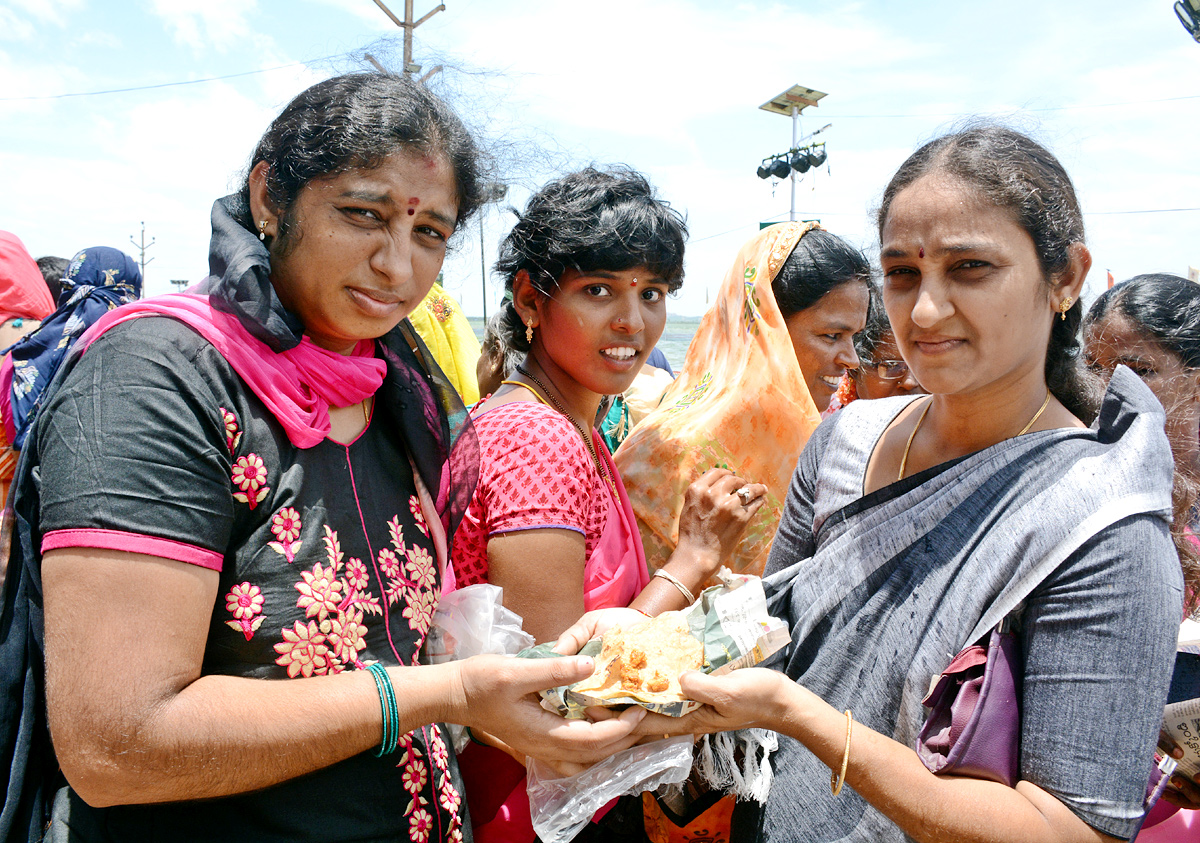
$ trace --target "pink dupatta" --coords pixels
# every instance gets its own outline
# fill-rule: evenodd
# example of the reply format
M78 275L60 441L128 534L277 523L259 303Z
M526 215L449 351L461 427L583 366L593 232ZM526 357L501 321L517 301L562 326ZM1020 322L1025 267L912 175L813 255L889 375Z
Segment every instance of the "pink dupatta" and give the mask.
M211 343L284 428L290 441L300 449L312 448L325 439L330 430L329 407L349 406L373 395L382 383L386 372L386 363L374 356L375 341L363 340L349 356L320 348L306 336L293 348L277 353L249 333L236 316L214 308L209 296L183 293L164 295L128 304L107 313L80 338L81 349L85 350L111 327L141 316L160 315L172 317L193 328Z

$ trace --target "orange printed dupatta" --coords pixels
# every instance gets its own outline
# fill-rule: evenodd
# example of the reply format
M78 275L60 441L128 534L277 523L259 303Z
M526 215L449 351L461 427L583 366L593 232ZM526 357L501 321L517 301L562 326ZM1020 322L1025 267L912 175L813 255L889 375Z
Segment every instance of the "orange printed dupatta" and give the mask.
M772 294L771 282L799 240L815 224L783 223L767 227L746 243L726 276L714 305L706 312L689 347L682 373L667 391L659 407L634 428L614 457L635 512L651 572L664 565L678 540L678 522L686 487L711 467L726 467L747 479L768 486L767 501L753 519L737 551L726 564L735 571L761 575L781 514L789 482L802 449L821 418L809 393L782 316Z

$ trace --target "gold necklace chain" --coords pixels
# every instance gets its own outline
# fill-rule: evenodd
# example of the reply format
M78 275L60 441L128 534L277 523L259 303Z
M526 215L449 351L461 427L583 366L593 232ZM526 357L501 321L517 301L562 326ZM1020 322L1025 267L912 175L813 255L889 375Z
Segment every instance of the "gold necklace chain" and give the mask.
M932 404L933 396L927 402L917 422L909 436L903 452L897 481L902 480L905 473L910 450L916 434L920 428ZM1029 431L1049 405L1051 398L1051 392L1047 389L1046 397L1041 406L1029 421L1013 438L1023 435Z
M593 460L601 477L607 482L615 495L616 489L615 483L599 458L591 439L560 403L551 391L537 378L519 363L516 367L517 372L526 377L539 387L549 400L554 409L564 416L579 433Z

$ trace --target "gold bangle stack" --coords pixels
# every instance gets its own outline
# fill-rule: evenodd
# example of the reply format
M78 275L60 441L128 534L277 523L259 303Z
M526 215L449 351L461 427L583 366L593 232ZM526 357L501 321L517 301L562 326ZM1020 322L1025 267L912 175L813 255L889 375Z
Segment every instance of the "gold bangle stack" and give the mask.
M831 790L833 795L837 796L840 792L844 783L848 767L850 751L853 720L851 710L848 709L844 712L847 719L846 732L846 738L844 751L839 772L835 774L831 772Z

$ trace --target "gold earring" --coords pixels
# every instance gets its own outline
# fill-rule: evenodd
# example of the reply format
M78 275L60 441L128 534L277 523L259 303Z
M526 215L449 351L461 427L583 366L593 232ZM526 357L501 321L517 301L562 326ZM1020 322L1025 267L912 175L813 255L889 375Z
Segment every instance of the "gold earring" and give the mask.
M267 220L259 220L259 237L260 241L265 241L265 229L267 224Z
M533 328L532 323L526 323L526 329L525 336L527 343L532 344L533 338Z
M1061 320L1065 321L1067 313L1074 301L1072 297L1070 295L1059 304L1060 317Z

